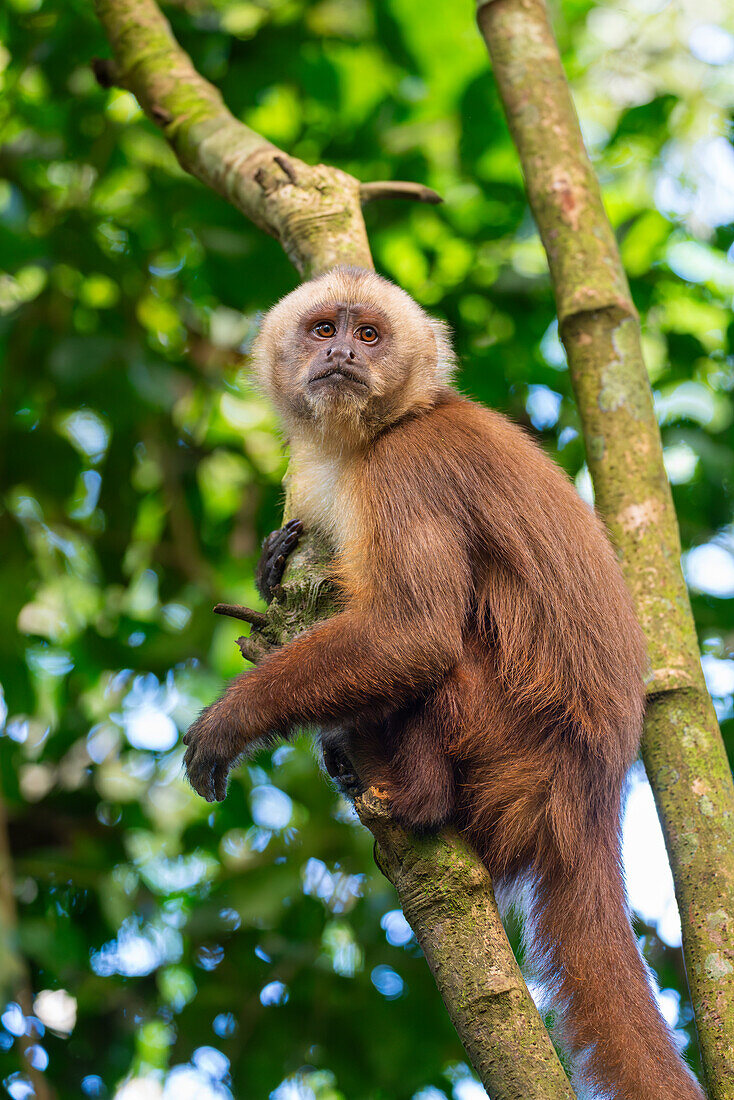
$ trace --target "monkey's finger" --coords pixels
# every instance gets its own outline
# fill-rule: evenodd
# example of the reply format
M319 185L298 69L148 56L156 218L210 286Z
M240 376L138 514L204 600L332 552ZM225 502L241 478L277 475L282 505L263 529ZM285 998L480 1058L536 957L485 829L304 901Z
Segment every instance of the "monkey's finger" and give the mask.
M215 765L208 760L203 773L200 785L200 792L207 802L214 802L216 798L214 782L214 777Z
M187 768L188 779L193 789L208 802L214 801L213 773L216 762L209 756L204 756L197 754L190 762Z
M212 777L214 796L215 801L223 801L226 797L228 782L229 767L225 764L219 764L214 767Z
M273 533L263 555L268 557L270 565L287 557L297 544L303 531L303 523L299 520L292 520L281 529Z
M300 532L292 532L282 543L280 548L283 556L288 556L294 550L298 543L300 538Z
M195 742L189 741L187 747L184 757L183 766L189 782L192 782L191 776L194 770L195 760L197 753L197 746Z
M285 557L280 554L270 560L267 564L265 575L265 582L269 591L272 595L275 588L280 582L285 566Z
M214 801L214 796L212 776L212 769L208 769L194 784L194 788L200 796L210 803Z
M296 519L290 521L284 528L284 542L290 545L295 545L299 539L303 532L303 524L301 520Z
M266 536L262 543L262 550L264 555L267 554L270 549L281 533L280 529L277 529Z

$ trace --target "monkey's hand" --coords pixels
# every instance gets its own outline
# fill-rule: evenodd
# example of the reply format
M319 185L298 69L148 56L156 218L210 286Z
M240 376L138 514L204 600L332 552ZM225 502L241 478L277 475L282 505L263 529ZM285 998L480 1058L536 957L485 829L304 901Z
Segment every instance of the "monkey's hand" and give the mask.
M273 532L264 540L262 553L255 571L256 586L263 599L270 602L275 594L275 590L281 581L288 557L296 547L303 531L303 523L297 519L291 519L284 527Z
M184 764L188 778L194 790L209 802L223 800L226 795L229 772L248 747L262 735L261 731L248 731L242 728L239 715L229 692L205 709L183 738L186 749Z

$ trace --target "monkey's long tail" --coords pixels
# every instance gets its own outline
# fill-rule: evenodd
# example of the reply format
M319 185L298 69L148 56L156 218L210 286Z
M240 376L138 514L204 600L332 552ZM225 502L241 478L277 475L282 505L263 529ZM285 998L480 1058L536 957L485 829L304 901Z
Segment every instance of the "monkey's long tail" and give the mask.
M592 1096L612 1100L703 1100L703 1093L678 1055L669 1030L658 1011L629 921L620 864L620 849L617 831L610 828L604 835L584 844L569 866L553 843L538 858L535 896L532 907L531 936L540 946L535 956L542 979L550 988L561 1015L563 1037L577 1059L581 1078Z

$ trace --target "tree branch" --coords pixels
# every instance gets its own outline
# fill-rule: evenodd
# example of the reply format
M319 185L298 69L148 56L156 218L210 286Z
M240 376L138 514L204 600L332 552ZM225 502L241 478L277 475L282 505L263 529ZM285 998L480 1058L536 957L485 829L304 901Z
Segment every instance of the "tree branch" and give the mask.
M455 1028L492 1100L522 1100L539 1095L538 1086L542 1081L542 1096L568 1100L573 1094L513 956L507 949L507 942L494 899L488 873L456 833L447 831L440 837L410 838L389 816L389 808L373 787L356 800L359 817L377 839L375 858L383 873L396 887L405 914L435 976Z
M374 181L360 184L360 197L362 206L377 200L390 199L402 199L416 201L436 205L443 202L442 197L432 189L417 183L402 181Z
M734 1048L734 863L734 787L716 717L702 675L694 622L679 563L681 550L676 517L662 459L661 441L641 349L639 325L613 232L604 210L598 183L586 152L544 0L479 0L478 17L525 177L529 199L547 255L557 303L560 329L577 398L598 507L619 550L623 571L648 641L651 666L643 755L664 829L676 885L688 977L711 1096L717 1100L733 1098L732 1052Z
M196 72L189 58L174 39L169 24L153 0L96 0L96 11L113 48L115 62L95 61L94 70L102 84L118 84L133 93L149 117L161 128L182 167L217 192L263 230L278 239L300 274L310 276L340 263L373 266L361 211L359 180L338 169L322 165L312 166L287 155L234 117L224 104L219 91Z
M300 273L312 275L342 262L373 267L360 202L400 194L435 202L434 193L413 184L363 184L335 168L308 165L285 154L232 117L217 91L194 70L153 0L96 0L97 11L114 50L114 64L102 66L103 76L129 89L164 133L183 167L222 195L250 219L277 238ZM413 925L441 994L479 1076L495 1100L573 1100L572 1089L520 973L497 912L490 879L479 860L450 833L421 840L399 829L369 791L357 808L378 839L380 867L395 886L401 906ZM268 608L267 625L237 642L248 660L259 661L266 646L287 642L335 610L333 592L325 579L328 559L324 548L306 537L292 555L276 598Z

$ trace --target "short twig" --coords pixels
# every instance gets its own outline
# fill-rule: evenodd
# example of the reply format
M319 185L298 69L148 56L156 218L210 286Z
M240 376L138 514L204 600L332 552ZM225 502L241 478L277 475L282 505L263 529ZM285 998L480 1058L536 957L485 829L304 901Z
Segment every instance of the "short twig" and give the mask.
M272 184L269 175L263 166L260 166L254 173L253 178L260 187L263 192L267 195L273 190Z
M244 659L257 664L270 654L275 648L261 636L252 634L248 636L240 636L237 640L237 644Z
M399 199L415 201L431 204L439 204L443 202L442 197L435 191L421 184L408 181L374 181L360 184L360 198L362 205L378 200L389 199Z
M239 605L232 605L220 603L213 608L214 613L238 619L250 623L256 630L262 630L268 623L268 619L266 615L261 612Z

